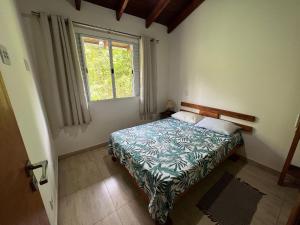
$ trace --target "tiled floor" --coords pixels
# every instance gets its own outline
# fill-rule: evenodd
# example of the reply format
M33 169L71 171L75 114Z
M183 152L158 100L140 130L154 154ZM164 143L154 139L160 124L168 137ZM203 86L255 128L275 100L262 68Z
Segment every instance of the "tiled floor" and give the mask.
M87 152L70 157L59 161L59 194L60 198L59 205L59 225L149 225L154 224L148 213L146 203L129 175L119 163L113 162L106 152L105 148ZM285 225L290 210L298 194L298 190L279 186L276 184L277 180L277 176L252 164L248 164L242 161L235 162L228 160L201 182L186 195L177 202L171 216L174 225L209 225L213 224L208 217L202 214L195 205L199 201L201 197L221 176L225 170L239 177L266 194L260 202L252 221L252 225Z

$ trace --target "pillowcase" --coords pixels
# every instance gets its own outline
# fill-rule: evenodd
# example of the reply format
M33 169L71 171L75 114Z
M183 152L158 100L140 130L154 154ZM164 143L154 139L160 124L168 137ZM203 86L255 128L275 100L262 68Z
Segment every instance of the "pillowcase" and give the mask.
M231 122L223 120L212 118L207 117L205 118L196 124L195 125L195 126L208 129L209 130L215 131L215 132L227 135L231 135L232 134L236 131L242 128L238 126Z
M196 123L203 119L203 116L199 115L199 114L183 111L178 111L180 112L176 112L176 113L171 115L173 118L186 122L195 124Z

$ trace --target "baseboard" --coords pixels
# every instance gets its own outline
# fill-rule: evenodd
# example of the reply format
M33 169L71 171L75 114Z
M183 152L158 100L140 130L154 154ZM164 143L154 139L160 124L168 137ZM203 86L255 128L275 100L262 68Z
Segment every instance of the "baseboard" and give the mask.
M251 159L249 159L241 155L239 155L241 159L242 160L246 161L249 164L251 164L262 169L267 171L277 176L281 175L280 174L280 172L276 170L266 166L255 161Z
M79 150L78 150L74 152L69 153L58 156L58 160L60 160L68 158L72 156L76 155L89 151L95 150L99 148L104 147L108 145L108 142L104 142L106 143L102 143L94 146L89 147Z

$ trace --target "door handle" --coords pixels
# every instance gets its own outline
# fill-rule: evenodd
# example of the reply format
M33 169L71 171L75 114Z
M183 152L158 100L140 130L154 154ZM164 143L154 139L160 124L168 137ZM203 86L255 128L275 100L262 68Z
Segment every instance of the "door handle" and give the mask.
M42 168L42 175L39 182L40 185L44 185L44 184L48 183L47 174L47 170L48 162L49 161L46 160L33 164L29 161L27 161L25 168L26 173L28 177L32 177L32 186L34 191L37 190L37 182L33 172L33 170L40 168Z

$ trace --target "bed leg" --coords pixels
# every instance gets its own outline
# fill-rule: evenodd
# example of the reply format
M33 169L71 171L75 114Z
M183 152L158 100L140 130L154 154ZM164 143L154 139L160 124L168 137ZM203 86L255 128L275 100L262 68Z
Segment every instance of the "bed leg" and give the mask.
M117 160L118 159L114 156L111 157L111 158L113 162L116 162Z
M162 224L157 221L156 220L155 225L173 225L172 219L168 216L167 221L163 224Z
M236 162L240 159L240 156L238 154L234 153L235 154L232 154L229 158L231 161Z

